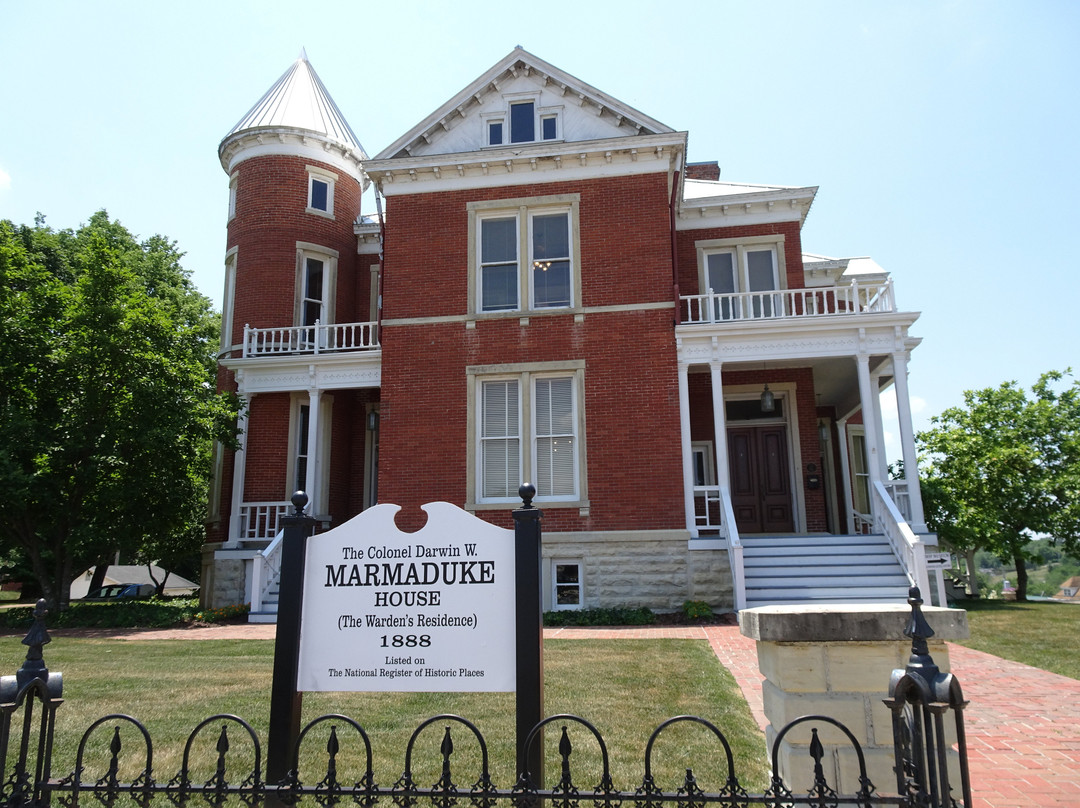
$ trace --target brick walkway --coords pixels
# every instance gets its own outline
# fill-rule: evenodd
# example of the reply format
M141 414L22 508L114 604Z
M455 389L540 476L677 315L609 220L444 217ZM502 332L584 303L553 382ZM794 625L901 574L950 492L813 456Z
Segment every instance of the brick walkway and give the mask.
M1026 808L1034 805L1061 808L1080 806L1080 682L949 643L951 664L971 705L964 711L975 805L970 808ZM760 727L766 726L754 641L741 635L737 626L701 627L545 628L545 638L579 639L598 638L630 639L653 638L686 638L706 640L740 686ZM54 630L50 634L125 639L273 639L274 625L237 625L192 629L129 631L103 630L99 632Z

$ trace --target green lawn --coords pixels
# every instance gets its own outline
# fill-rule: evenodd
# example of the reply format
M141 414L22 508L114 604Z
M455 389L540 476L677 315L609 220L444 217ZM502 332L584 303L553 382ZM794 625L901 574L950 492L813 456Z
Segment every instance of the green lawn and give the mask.
M986 600L959 601L956 605L967 610L971 636L962 645L1076 679L1080 679L1080 645L1076 642L1080 627L1080 606L1041 601L1022 603Z
M146 724L154 743L154 779L168 781L179 769L184 739L201 720L219 712L237 714L252 723L263 741L268 720L273 643L266 641L107 641L64 637L44 647L49 669L64 672L64 704L59 708L54 776L72 770L79 738L93 720L110 712L128 713ZM577 713L594 723L607 743L616 787L630 792L640 785L645 747L651 731L665 718L686 713L701 715L719 726L733 747L739 781L752 792L767 787L764 740L734 680L704 642L681 640L550 640L545 643L545 713ZM326 713L342 713L357 720L366 730L374 748L376 783L387 788L401 775L408 735L425 719L440 713L458 713L478 725L488 744L493 779L499 788L513 785L513 694L307 694L304 698L304 721ZM654 773L660 787L675 789L690 766L705 790L719 790L727 776L723 752L717 740L698 727L680 723L664 734L654 753ZM577 785L594 787L601 777L596 742L571 726L573 776ZM443 722L422 733L414 757L414 780L423 785L438 780ZM479 774L477 745L463 729L453 728L455 781L470 786ZM357 747L339 723L339 776L344 780L359 780ZM202 735L198 755L202 767L193 780L210 778L219 728L217 723ZM17 637L0 638L2 671L14 673L26 653ZM300 778L311 783L323 777L317 762L326 735L314 735ZM250 766L250 746L230 727L229 766ZM547 772L557 774L558 727L549 730ZM111 739L111 724L94 745L100 756ZM124 750L140 747L134 732L123 730ZM134 764L121 776L134 777Z

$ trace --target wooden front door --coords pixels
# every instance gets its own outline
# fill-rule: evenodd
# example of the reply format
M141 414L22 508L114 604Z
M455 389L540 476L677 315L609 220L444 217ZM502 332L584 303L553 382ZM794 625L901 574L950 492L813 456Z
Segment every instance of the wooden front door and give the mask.
M732 504L739 533L769 533L794 532L794 526L786 434L785 425L731 428L728 432L729 464Z

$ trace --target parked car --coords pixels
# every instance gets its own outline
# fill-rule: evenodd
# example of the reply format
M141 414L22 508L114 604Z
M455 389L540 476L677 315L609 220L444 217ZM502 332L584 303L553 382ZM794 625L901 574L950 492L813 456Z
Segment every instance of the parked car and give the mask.
M126 583L122 584L107 585L88 593L82 600L110 600L124 598L148 598L154 593L154 587L149 584Z

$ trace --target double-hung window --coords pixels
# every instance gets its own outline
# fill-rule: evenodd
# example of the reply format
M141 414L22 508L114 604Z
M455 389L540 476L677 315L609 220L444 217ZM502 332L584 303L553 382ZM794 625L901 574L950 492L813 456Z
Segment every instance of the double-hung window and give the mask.
M576 257L579 251L577 224L578 195L556 197L476 203L470 204L470 310L479 313L572 308L578 304L580 288Z
M580 408L584 364L572 361L568 366L559 362L560 370L550 370L552 363L535 363L536 370L489 376L484 372L490 368L470 368L470 403L476 440L470 440L470 453L475 452L471 468L473 472L470 500L476 503L503 503L516 500L521 482L532 482L537 488L537 501L577 503L583 499L583 418Z
M743 239L724 239L697 243L703 293L711 293L710 311L714 320L750 319L778 316L783 313L782 298L776 293L783 288L783 236L768 236Z

